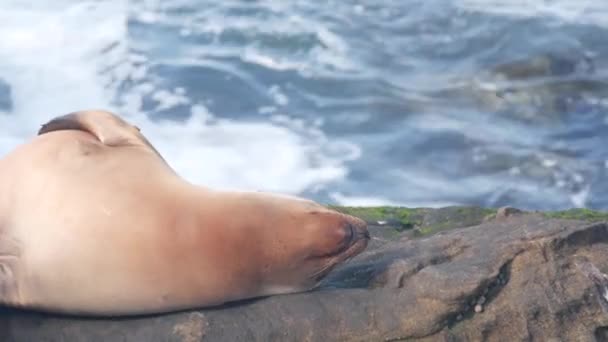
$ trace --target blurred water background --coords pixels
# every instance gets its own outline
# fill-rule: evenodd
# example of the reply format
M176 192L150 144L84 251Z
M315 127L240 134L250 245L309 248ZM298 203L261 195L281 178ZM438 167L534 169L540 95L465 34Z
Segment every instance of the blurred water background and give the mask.
M321 202L349 205L373 205L438 206L460 204L492 206L511 205L529 209L557 209L573 207L608 208L608 2L593 0L458 0L337 0L319 1L87 0L3 0L0 6L0 156L33 136L40 124L54 116L86 108L111 109L137 125L180 174L195 183L219 188L272 191L304 196Z

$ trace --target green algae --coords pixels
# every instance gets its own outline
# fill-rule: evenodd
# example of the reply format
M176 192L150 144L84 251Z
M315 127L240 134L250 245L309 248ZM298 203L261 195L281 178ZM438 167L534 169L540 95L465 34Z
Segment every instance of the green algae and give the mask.
M456 206L433 209L429 208L413 208L390 206L358 207L329 205L328 207L343 213L358 217L375 226L386 226L391 228L383 234L390 239L398 239L406 232L412 237L423 237L447 230L477 225L495 216L498 209L469 206ZM534 212L549 218L578 220L590 222L608 221L608 211L602 211L583 208L576 208L557 211Z
M550 211L541 213L548 218L563 219L567 219L587 221L593 222L600 221L608 221L608 212L588 209L584 208L575 208L571 209L558 211Z
M465 207L457 206L434 209L428 208L412 208L387 206L365 207L329 206L332 209L354 216L358 217L374 225L384 224L393 228L393 233L389 234L388 238L399 238L403 232L410 232L412 237L422 237L434 234L441 231L475 225L482 223L487 217L495 214L497 209L492 209L476 207Z
M401 231L414 228L421 223L423 215L422 212L426 209L418 208L392 207L390 206L364 207L330 206L331 209L363 219L369 223L386 222L392 224L398 223L397 231Z

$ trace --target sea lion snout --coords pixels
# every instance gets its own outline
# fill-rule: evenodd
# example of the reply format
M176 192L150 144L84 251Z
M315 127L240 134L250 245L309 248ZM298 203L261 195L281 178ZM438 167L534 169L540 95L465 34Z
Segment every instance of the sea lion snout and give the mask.
M367 223L363 220L356 217L351 216L347 216L347 223L350 227L350 229L354 232L355 238L360 239L365 239L369 240L370 238L370 234L368 230Z
M344 241L347 257L351 257L359 253L366 248L369 240L370 240L370 236L366 222L356 217L348 215L344 215L343 218L344 222L342 226L344 231Z
M350 245L354 244L360 240L364 240L366 241L370 239L370 235L368 229L367 224L365 221L353 216L347 215L343 215L344 224L343 222L343 228L345 232L345 239L348 243Z
M322 279L337 265L343 263L356 256L365 250L368 244L370 237L366 222L356 217L334 211L324 211L322 217L314 229L315 233L314 243L306 248L312 252L307 259L311 274L309 277L314 283L313 287L317 286Z

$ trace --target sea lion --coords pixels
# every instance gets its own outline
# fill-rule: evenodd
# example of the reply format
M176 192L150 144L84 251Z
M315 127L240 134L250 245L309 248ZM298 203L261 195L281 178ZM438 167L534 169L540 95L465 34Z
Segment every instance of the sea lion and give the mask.
M149 314L213 306L249 298L311 290L337 265L366 249L369 237L365 221L339 213L309 200L259 192L218 191L189 183L173 170L135 126L131 125L114 113L103 111L82 111L55 118L43 126L32 140L19 146L0 160L0 305L79 315L111 316Z

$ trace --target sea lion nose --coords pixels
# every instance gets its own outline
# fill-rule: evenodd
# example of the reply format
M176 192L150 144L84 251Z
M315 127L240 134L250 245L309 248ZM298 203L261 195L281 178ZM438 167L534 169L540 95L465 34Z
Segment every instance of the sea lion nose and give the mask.
M347 223L351 228L354 233L354 234L358 239L362 238L369 239L371 238L367 227L367 223L363 220L356 217L350 216L348 217L347 218L348 222Z
M365 230L363 235L366 239L370 240L368 239L371 239L371 236L368 230Z

